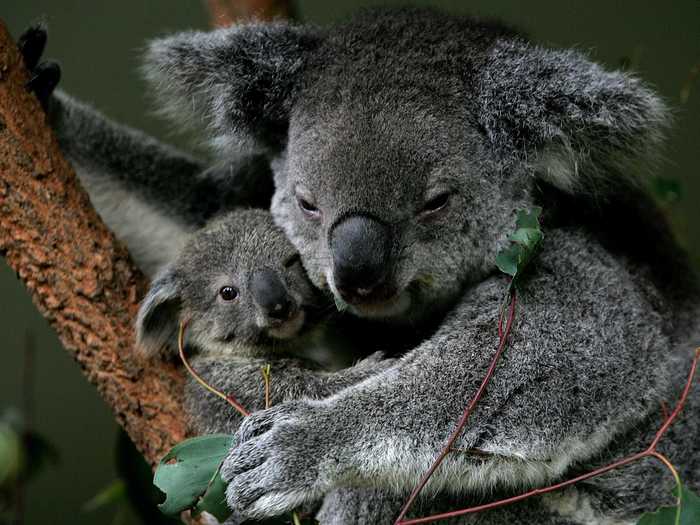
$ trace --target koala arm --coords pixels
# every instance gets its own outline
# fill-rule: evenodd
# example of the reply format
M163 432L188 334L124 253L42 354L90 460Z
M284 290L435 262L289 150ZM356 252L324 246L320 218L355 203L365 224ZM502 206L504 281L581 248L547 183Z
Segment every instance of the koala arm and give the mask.
M431 480L431 491L454 492L483 491L503 483L514 488L536 485L563 474L573 462L588 459L603 449L615 436L657 410L662 397L672 399L671 386L682 387L683 379L669 375L669 363L680 358L672 346L670 306L623 261L614 257L584 233L572 231L550 231L538 262L518 294L516 317L508 345L490 385L455 447L465 452L452 453ZM230 483L227 495L230 506L252 517L275 515L341 485L367 485L408 493L434 460L484 376L497 346L497 317L508 280L494 276L468 290L435 335L385 370L324 400L288 402L247 418L237 436L237 444L224 464L223 475ZM491 460L474 459L467 451L474 447L493 455Z
M265 389L261 369L270 364L270 401L272 406L288 401L305 398L318 399L328 397L345 388L390 367L396 360L384 359L378 351L351 367L335 372L326 372L312 368L309 362L292 358L267 359L238 357L202 356L193 359L192 365L211 385L223 392L234 395L248 411L254 412L265 408ZM193 426L200 433L235 432L243 419L221 399L205 390L195 380L189 380L186 389L186 407Z
M266 159L261 156L241 156L206 169L202 162L139 131L112 121L95 110L61 91L57 91L48 102L49 120L65 156L70 161L96 209L106 223L127 245L138 266L150 276L178 253L189 233L220 212L238 206L269 207L269 197L272 193L272 179Z
M49 101L48 108L49 121L64 154L72 165L98 213L119 238L125 242L138 265L150 274L177 253L193 225L191 220L179 210L188 209L186 199L190 196L186 186L178 188L179 183L192 179L205 168L201 162L134 129L115 123L95 110L61 91L56 91Z

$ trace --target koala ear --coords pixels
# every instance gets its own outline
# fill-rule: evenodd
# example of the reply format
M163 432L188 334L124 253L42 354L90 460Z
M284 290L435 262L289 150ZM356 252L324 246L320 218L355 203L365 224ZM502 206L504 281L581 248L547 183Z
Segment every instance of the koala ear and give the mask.
M147 47L143 69L146 79L154 85L156 99L166 115L194 124L200 119L211 130L214 147L254 151L280 145L286 137L290 109L299 77L309 53L315 49L320 39L318 32L311 28L290 25L286 23L251 23L209 32L186 32L153 41Z
M535 169L539 176L561 189L571 193L595 193L625 183L624 178L633 178L642 169L648 169L660 159L660 151L666 130L670 123L669 112L661 100L639 80L626 73L618 71L609 72L574 50L552 50L536 47L519 40L502 40L491 49L479 80L479 119L493 145L514 151Z
M181 306L180 291L172 271L168 270L155 279L141 304L136 321L136 330L137 348L144 355L148 357L155 356L169 346L175 344L177 335ZM169 350L175 351L174 347Z

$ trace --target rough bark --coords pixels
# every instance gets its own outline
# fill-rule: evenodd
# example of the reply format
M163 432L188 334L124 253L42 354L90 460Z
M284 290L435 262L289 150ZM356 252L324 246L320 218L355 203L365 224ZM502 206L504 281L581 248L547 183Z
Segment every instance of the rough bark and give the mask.
M232 24L252 19L262 21L268 21L276 19L292 18L293 12L290 0L206 0L206 4L208 8L212 27L226 27Z
M125 247L116 240L95 212L69 164L62 156L38 102L25 88L27 74L20 56L4 24L0 20L0 252L26 286L39 310L56 331L64 347L70 352L113 411L116 418L149 462L154 463L174 444L187 436L182 404L183 373L171 364L159 362L145 364L133 354L133 320L147 282L131 261Z

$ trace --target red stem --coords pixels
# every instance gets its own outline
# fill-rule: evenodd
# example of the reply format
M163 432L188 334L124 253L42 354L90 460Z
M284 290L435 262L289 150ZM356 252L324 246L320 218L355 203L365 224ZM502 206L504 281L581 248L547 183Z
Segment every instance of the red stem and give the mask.
M686 384L676 407L658 431L647 449L575 478L546 487L535 489L519 495L495 501L490 503L435 515L403 521L404 511L394 525L410 525L426 523L460 516L492 509L521 501L530 497L555 491L593 477L598 476L612 470L647 457L658 457L656 447L663 436L682 410L689 394L700 356L700 347L695 352ZM506 327L506 336L509 331Z
M202 386L207 390L224 400L236 410L245 418L250 414L237 400L232 394L226 394L215 388L202 377L191 365L188 360L184 349L185 345L184 342L186 329L189 321L185 320L180 323L178 338L178 345L179 355L188 373Z
M394 524L399 525L409 523L402 521L408 511L417 497L426 485L430 478L446 457L452 450L452 446L463 430L467 423L469 418L477 404L481 398L493 375L498 361L505 347L506 341L511 329L515 313L516 296L514 290L512 290L508 318L504 333L501 329L502 321L502 315L499 316L499 332L500 338L498 348L494 356L483 380L479 388L464 411L457 424L439 455L428 470L422 477L419 483L411 494Z

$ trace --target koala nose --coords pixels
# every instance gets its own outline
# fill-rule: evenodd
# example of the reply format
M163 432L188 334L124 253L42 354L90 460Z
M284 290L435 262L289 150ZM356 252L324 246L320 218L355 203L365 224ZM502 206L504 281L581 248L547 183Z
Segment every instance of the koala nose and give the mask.
M388 273L391 245L391 235L388 227L377 219L361 215L352 215L342 220L334 226L330 233L330 247L332 255L334 280L339 293L349 302L356 302L365 299L384 282Z
M282 321L288 319L295 309L294 299L289 294L286 286L274 271L267 269L263 269L255 272L251 277L250 286L251 292L255 301L267 317L278 321Z

